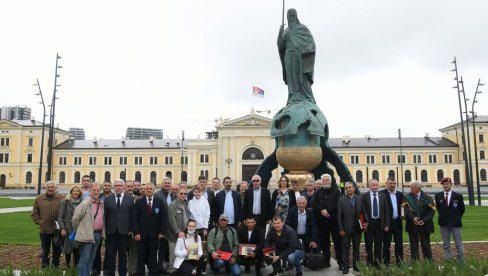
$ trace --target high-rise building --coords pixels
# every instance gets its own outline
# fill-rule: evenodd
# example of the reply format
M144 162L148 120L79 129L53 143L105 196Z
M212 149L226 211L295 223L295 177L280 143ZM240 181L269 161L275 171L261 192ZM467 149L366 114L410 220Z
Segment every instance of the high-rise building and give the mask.
M163 139L163 130L161 129L141 128L133 128L129 127L126 131L126 139L131 140L139 140L150 139L151 137L154 139Z
M13 107L7 106L3 106L0 111L0 119L7 120L30 120L31 118L31 109L26 106L25 106L18 105Z
M72 137L76 140L85 140L85 132L83 128L70 128L69 131L72 135Z

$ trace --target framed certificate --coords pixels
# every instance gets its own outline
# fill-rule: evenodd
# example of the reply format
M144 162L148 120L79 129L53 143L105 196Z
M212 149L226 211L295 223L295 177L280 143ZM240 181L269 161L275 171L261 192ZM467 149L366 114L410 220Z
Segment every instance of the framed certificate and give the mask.
M243 255L246 256L250 254L248 253L254 252L256 248L256 245L254 244L240 244L239 247L239 255Z

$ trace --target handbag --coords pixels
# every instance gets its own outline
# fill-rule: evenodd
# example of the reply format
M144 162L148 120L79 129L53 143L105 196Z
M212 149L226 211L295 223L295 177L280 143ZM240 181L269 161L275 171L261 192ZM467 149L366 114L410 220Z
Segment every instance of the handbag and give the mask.
M321 269L325 267L325 263L322 255L319 251L319 250L315 248L311 248L310 252L305 254L304 256L303 263L304 266L313 270Z

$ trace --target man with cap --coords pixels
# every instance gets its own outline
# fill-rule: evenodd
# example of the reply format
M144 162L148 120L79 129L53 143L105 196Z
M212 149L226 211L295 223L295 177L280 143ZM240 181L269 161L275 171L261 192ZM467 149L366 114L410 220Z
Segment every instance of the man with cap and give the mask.
M462 229L462 217L465 211L465 207L463 197L461 194L452 191L452 183L451 178L445 177L440 182L444 191L435 194L435 201L438 212L438 223L440 227L444 250L444 258L447 260L451 260L452 256L450 244L450 235L452 234L455 243L457 254L457 261L464 262L464 252L461 235Z
M211 269L217 272L221 267L225 266L227 270L230 270L232 276L237 276L241 274L240 268L237 262L238 250L239 246L238 235L233 228L228 226L229 220L227 214L220 214L217 226L210 231L208 236L207 247L208 252L211 258ZM229 260L220 259L221 255L217 252L218 250L233 253Z

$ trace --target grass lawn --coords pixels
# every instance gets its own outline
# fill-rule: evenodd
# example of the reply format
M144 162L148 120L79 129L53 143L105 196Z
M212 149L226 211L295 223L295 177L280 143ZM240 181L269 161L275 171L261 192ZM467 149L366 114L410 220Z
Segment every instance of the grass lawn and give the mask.
M34 199L18 199L20 200L10 198L0 197L0 208L5 208L24 207L32 207L33 205Z
M31 212L19 212L15 213L10 213L0 214L0 233L4 233L0 237L0 244L40 244L38 226L33 223L30 217Z

